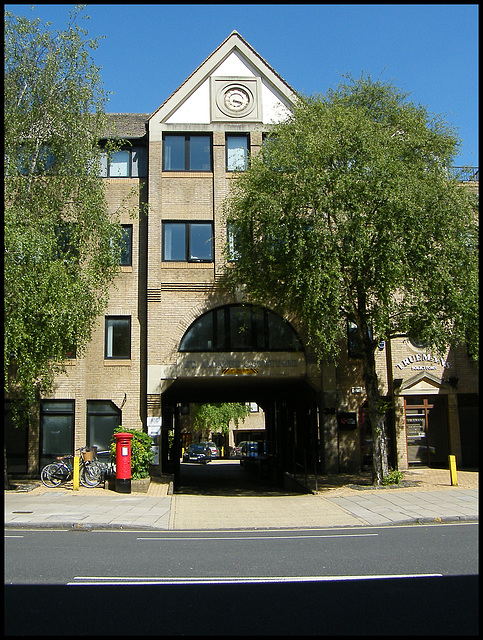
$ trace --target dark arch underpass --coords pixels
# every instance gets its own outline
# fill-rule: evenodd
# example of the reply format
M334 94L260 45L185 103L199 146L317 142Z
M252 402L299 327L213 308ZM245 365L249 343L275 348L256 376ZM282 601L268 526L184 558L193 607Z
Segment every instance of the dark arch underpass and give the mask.
M293 472L295 465L317 465L320 447L316 393L306 380L307 368L303 344L291 324L267 308L254 305L237 303L212 308L193 321L180 340L177 364L177 376L162 393L162 467L174 474L175 488L179 486L181 445L180 406L193 403L238 402L255 402L263 409L265 416L266 457L263 463L264 474L277 486L284 487L285 472ZM174 445L169 452L168 445L168 432L174 433Z
M180 488L181 467L180 462L181 449L180 414L180 406L189 403L230 402L256 402L265 412L265 437L267 449L267 459L264 465L264 483L283 489L285 485L285 472L293 472L296 466L301 467L308 464L312 468L318 464L319 438L318 417L316 393L304 379L280 379L240 376L229 378L221 376L205 378L183 378L175 380L162 396L163 416L162 446L163 468L174 474L175 490ZM167 435L169 430L174 431L174 447L170 453L167 449Z

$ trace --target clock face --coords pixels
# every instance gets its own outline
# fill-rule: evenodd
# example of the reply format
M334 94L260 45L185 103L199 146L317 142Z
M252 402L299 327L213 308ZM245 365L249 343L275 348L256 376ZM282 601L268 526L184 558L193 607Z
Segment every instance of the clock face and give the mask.
M227 109L234 112L239 112L245 109L248 105L250 101L250 98L247 92L243 89L239 87L235 87L227 90L224 96L224 103Z

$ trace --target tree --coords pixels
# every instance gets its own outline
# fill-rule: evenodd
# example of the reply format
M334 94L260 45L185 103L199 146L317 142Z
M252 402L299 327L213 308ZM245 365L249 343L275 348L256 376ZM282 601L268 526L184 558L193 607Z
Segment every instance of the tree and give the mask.
M294 314L304 321L310 342L321 361L336 360L349 323L356 327L362 358L363 376L373 434L373 482L379 485L388 471L384 411L375 361L375 349L380 342L412 334L439 351L464 340L469 331L475 337L478 325L476 227L476 201L448 171L459 141L453 130L439 117L431 116L424 107L409 102L406 95L390 84L363 77L359 79L345 78L338 88L322 96L300 97L289 120L273 126L260 154L253 158L247 171L239 175L225 204L227 225L234 230L235 246L227 247L226 281L233 289L244 290L247 300L264 303L286 315Z
M193 428L201 433L208 438L208 432L221 433L225 436L229 434L230 425L233 421L237 428L240 421L244 422L250 411L246 403L207 403L203 404L196 404L194 408Z
M94 322L107 304L109 289L119 268L122 234L118 211L114 214L109 213L100 171L101 155L99 141L106 133L106 116L104 112L107 96L102 87L98 70L89 54L97 45L77 23L82 7L72 10L66 30L51 33L47 24L6 13L4 70L5 200L4 311L5 323L4 359L4 382L6 394L30 407L43 394L51 390L55 375L64 369L62 364L68 353L74 350L81 356L89 340Z

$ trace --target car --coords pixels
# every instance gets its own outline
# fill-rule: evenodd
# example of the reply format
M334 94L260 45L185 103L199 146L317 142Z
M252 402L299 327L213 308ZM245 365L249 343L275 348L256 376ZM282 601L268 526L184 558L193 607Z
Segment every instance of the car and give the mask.
M242 454L242 452L246 444L246 441L240 441L237 446L236 444L233 450L233 456L237 458L240 458Z
M211 442L203 443L210 448L212 458L219 458L220 456L220 451L215 443L210 441Z
M192 462L197 463L206 464L211 461L212 457L210 448L208 447L206 443L191 443L183 455L183 462Z
M242 465L244 459L249 458L257 458L262 456L266 454L266 443L263 441L244 441L239 443L237 450L238 454L241 459Z

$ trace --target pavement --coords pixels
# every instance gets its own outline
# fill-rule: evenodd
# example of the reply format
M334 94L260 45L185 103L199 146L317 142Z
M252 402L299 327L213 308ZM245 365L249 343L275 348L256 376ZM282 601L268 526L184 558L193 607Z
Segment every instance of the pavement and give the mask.
M287 529L370 526L478 521L478 483L479 475L477 471L457 471L457 486L452 486L449 470L423 468L405 471L402 484L385 487L371 487L368 474L309 477L305 479L311 487L311 492L267 490L240 492L232 495L228 492L191 492L173 493L170 478L153 478L147 492L124 494L105 488L80 488L75 492L71 482L54 489L45 488L39 481L13 480L16 489L5 491L5 528L52 528L88 530L107 529L138 530L191 530ZM226 461L216 461L211 464L222 464Z

